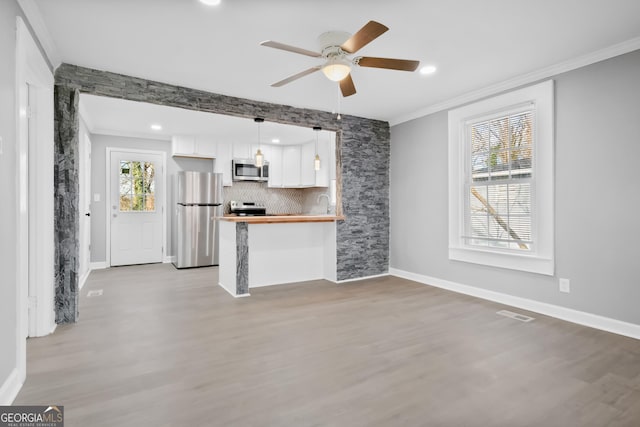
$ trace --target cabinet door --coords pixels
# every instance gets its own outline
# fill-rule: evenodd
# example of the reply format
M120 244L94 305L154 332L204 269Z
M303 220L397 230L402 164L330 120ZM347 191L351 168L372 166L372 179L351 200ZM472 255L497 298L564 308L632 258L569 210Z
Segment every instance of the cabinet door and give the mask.
M214 171L217 173L223 173L223 186L232 186L232 144L229 142L218 142L217 147L217 156L215 162Z
M318 145L318 152L320 159L320 170L315 171L315 187L328 187L329 183L329 177L331 166L332 160L335 165L335 159L330 154L330 146L331 144L329 140L321 141Z
M196 152L195 137L191 136L172 136L172 156L185 156L194 157Z
M200 157L207 158L215 158L217 155L217 143L213 138L201 136L197 136L195 142L195 150L196 154Z
M314 165L315 153L315 142L311 143L303 144L301 151L301 158L300 162L301 166L301 185L309 187L314 186L316 181Z
M245 143L233 142L233 158L242 159L250 159L254 157L255 153L251 153L251 146L249 143Z
M269 163L269 177L268 186L270 187L281 188L283 185L283 151L282 147L278 146L269 146L269 156L266 158Z
M295 188L301 186L301 167L300 163L301 157L301 146L287 146L283 148L283 186Z

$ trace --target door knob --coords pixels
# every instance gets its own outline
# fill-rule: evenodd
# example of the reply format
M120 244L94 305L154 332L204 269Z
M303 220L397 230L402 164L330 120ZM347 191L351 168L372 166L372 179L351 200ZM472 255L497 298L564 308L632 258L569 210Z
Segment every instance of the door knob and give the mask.
M85 216L89 217L92 215L89 213L85 213Z
M114 213L113 216L113 218L116 218L117 216L118 215Z

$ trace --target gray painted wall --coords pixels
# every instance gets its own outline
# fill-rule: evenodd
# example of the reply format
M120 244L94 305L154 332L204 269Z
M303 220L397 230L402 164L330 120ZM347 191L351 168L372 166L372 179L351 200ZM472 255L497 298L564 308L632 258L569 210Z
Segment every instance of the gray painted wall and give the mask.
M204 172L213 172L213 160L189 158L173 158L170 153L172 144L168 141L94 134L90 136L92 146L91 169L91 262L104 262L106 258L106 203L107 199L106 188L106 147L159 151L165 152L167 157L167 200L166 209L169 214L167 221L167 244L169 249L166 255L171 256L171 226L175 210L170 208L173 204L172 178L179 170L190 170ZM96 193L100 194L100 202L94 202L93 197Z
M15 17L20 13L16 1L0 1L0 135L2 139L3 151L0 157L0 198L2 202L0 228L0 270L2 274L0 281L0 341L2 348L0 352L0 387L11 372L16 366L16 285L16 211L14 203L16 199L16 161L15 70L15 50L16 46L15 29Z
M441 112L391 127L391 211L390 265L394 268L600 315L640 325L640 263L638 259L640 192L638 188L638 167L640 156L640 102L640 50L556 76L556 196L555 200L556 252L556 276L552 277L481 266L448 260L447 112ZM558 293L558 277L571 279L571 294Z

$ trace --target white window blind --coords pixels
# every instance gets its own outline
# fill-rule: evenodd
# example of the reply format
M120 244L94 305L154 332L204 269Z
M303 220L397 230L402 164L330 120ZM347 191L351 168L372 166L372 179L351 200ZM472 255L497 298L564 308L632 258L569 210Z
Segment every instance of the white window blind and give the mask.
M532 238L532 200L531 196L532 176L534 112L530 106L528 110L503 113L491 119L472 122L466 125L466 138L468 157L467 181L465 187L467 201L465 212L465 240L468 245L520 251L531 251L533 243Z

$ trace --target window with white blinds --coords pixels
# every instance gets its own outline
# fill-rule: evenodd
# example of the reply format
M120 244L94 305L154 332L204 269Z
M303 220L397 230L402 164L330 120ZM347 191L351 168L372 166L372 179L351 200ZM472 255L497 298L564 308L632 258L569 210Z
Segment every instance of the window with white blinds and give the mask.
M519 110L500 114L493 118L470 122L466 126L466 134L468 167L466 184L467 202L465 208L465 239L467 244L519 251L532 251L532 176L534 111L528 105L523 111Z
M546 274L553 274L554 265L553 256L553 82L549 81L464 106L449 112L449 259Z

